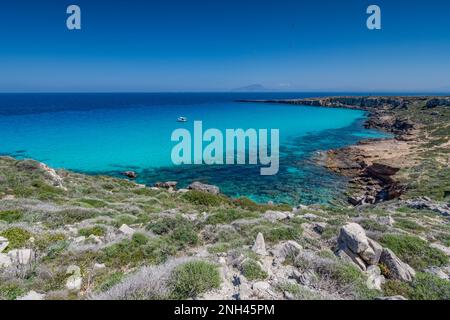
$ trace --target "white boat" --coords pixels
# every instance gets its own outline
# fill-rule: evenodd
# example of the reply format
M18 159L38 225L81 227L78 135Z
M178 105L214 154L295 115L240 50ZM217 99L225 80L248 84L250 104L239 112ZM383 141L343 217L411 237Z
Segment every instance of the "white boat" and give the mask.
M177 117L177 122L187 122L187 118L185 117L179 117L178 119Z

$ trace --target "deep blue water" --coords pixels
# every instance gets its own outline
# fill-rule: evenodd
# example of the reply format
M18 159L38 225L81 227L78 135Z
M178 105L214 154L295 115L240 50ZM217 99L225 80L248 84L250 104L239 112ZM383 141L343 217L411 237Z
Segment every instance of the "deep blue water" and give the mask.
M177 180L183 186L197 180L218 185L229 196L247 196L259 202L322 203L340 196L346 182L344 178L338 176L316 165L311 159L317 151L340 147L354 143L366 137L383 137L382 133L362 128L365 115L362 111L345 109L332 109L274 104L236 103L236 99L254 99L295 98L328 95L289 93L169 93L131 94L0 94L0 154L9 155L19 158L34 158L56 168L63 168L87 173L119 176L121 171L133 170L139 173L138 182L150 185L158 181ZM173 166L171 159L171 151L175 143L170 140L172 131L177 128L192 129L194 119L203 121L204 130L209 128L228 129L243 128L268 129L275 128L280 130L280 170L276 176L260 176L259 166L237 165L217 166L197 165ZM190 120L186 123L175 122L179 116L186 116Z

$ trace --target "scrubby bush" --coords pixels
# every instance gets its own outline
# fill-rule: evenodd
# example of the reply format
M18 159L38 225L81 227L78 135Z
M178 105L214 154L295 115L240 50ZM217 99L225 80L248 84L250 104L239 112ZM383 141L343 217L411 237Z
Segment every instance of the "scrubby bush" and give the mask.
M170 298L175 299L183 299L194 298L207 291L219 287L221 283L220 275L216 265L203 261L192 261L179 266L173 271L170 282L171 292Z
M388 228L386 225L381 224L374 220L370 219L366 219L359 221L359 223L365 230L376 232L386 232Z
M447 264L449 259L444 253L437 249L430 247L426 241L414 236L407 235L387 234L380 239L381 244L390 249L403 261L407 263L416 269L421 270L427 267L434 266L441 266Z
M232 208L228 209L222 209L217 212L212 214L207 218L206 223L209 224L228 224L234 221L239 219L250 218L255 218L259 216L260 215L253 212L251 212Z
M412 283L408 283L397 280L388 280L383 286L384 293L387 295L401 295L412 300L450 300L450 281L442 279L432 274L419 272L416 276Z
M183 195L183 198L189 202L195 204L195 205L212 206L218 206L225 203L229 203L229 199L222 195L215 195L210 193L193 190L191 190Z
M23 216L23 214L21 211L17 210L10 210L8 211L0 211L0 220L10 223L21 220Z
M247 210L261 212L265 212L269 210L278 211L291 211L292 207L286 204L271 204L273 205L265 204L259 204L245 197L240 197L242 198L236 199L232 202L238 206Z
M264 223L247 225L242 227L241 232L250 244L254 241L258 233L262 233L266 242L271 243L276 243L280 241L287 240L297 240L301 237L302 231L301 226L292 226L280 223L270 223L264 222Z
M267 272L264 271L258 263L258 262L252 259L247 259L242 263L241 268L242 274L249 280L263 280L267 278L268 276Z
M408 219L402 218L397 218L395 223L394 225L395 227L409 231L423 231L427 229L425 228L414 221Z
M0 300L15 300L20 297L26 294L26 289L18 283L14 282L3 282L5 283L0 282Z
M104 201L96 199L80 199L79 202L80 202L89 206L89 207L96 208L102 208L107 206L107 205Z
M78 229L80 230L78 232L80 236L82 236L89 237L90 235L99 236L104 236L106 233L106 228L102 226L94 226L92 227Z
M8 229L7 229L0 233L0 236L7 238L9 242L9 246L5 249L8 250L16 249L24 247L28 240L31 238L32 234L28 231L22 228L18 227L13 227Z

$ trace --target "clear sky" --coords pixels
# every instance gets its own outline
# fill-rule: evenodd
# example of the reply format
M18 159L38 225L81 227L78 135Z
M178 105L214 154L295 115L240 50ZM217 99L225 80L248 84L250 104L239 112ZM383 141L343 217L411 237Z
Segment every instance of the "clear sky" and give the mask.
M312 1L292 0L146 0L70 0L16 0L0 2L0 92L49 91L225 91L252 84L260 84L269 89L291 91L450 91L450 1L446 0L316 0ZM66 7L71 4L80 5L82 13L82 31L69 31L66 27ZM382 31L371 31L366 28L366 8L372 4L380 5L382 12Z

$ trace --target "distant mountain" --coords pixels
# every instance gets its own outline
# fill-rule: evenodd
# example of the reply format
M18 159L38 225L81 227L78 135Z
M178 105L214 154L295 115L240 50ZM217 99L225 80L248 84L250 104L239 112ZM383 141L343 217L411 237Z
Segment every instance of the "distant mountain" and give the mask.
M262 85L260 84L253 84L251 85L250 85L234 89L231 91L238 92L252 92L263 91L267 91L269 90Z

